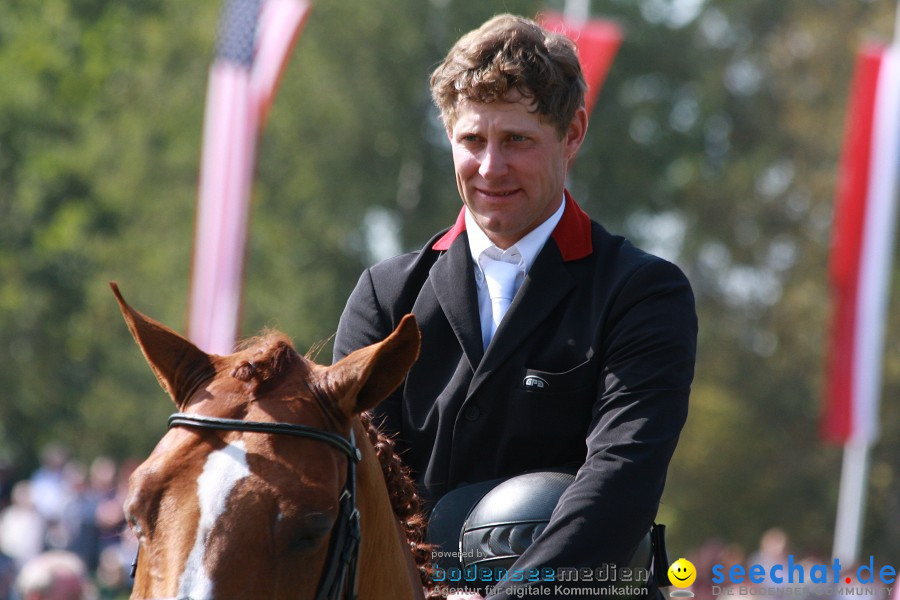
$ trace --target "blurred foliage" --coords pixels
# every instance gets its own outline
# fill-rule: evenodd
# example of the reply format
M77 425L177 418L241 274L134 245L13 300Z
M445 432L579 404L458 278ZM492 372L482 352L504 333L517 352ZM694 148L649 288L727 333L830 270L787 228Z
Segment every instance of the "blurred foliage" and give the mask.
M595 108L588 138L571 176L571 189L594 218L681 265L694 283L701 322L700 351L691 415L673 464L659 519L670 526L672 555L681 555L713 536L754 549L763 530L778 524L790 534L795 552L830 552L841 450L821 444L818 428L829 311L826 270L836 170L854 54L865 39L890 39L894 2L850 0L593 0L593 15L617 20L627 35ZM132 305L181 331L185 320L205 85L220 3L204 1L2 0L0 28L0 453L26 474L45 443L61 439L79 455L144 456L162 433L170 405L132 343L105 282L116 279ZM417 248L434 232L452 222L459 207L447 143L428 97L427 76L455 38L496 12L562 9L562 2L450 0L324 0L316 4L287 69L259 151L244 299L243 336L272 325L291 334L301 351L322 345L318 360L327 362L340 311L362 268L388 253ZM864 553L891 555L900 539L900 405L900 314L893 309L887 329L882 439L873 452ZM895 268L893 307L900 295Z

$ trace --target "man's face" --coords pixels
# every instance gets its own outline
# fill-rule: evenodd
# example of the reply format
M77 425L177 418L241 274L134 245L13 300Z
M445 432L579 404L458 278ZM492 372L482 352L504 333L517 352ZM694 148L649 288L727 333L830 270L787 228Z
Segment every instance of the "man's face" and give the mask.
M511 246L553 214L561 202L568 165L583 140L587 125L586 111L579 109L562 138L556 127L544 120L534 111L533 100L518 97L507 101L497 101L485 104L463 101L457 106L456 119L449 131L458 189L464 203L492 242L503 249Z

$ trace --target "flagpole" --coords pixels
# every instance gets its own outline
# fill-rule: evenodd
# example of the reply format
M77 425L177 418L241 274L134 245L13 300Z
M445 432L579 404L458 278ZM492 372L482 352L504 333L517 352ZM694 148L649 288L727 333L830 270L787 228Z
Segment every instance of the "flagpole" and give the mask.
M564 6L563 13L566 19L574 23L581 25L588 21L590 14L590 0L566 0Z
M896 47L900 46L900 0L898 0L897 4L897 8L895 11L895 26L892 43Z
M870 386L866 391L876 399L870 410L876 412L868 415L870 434L851 436L845 444L840 484L833 550L833 555L845 568L854 565L859 559L866 503L871 449L874 442L877 419L877 407L880 403L881 367L871 362L883 361L883 325L881 330L870 336L870 342L877 354L865 356L873 376L865 385ZM887 205L879 216L887 222L879 239L880 247L878 254L885 257L883 265L866 264L863 268L882 270L881 280L889 283L892 262L898 188L896 166L887 184ZM866 299L870 312L881 316L883 323L887 322L888 310L889 284L885 283L879 297ZM895 27L892 45L887 51L896 55L900 52L900 0L895 13ZM896 136L892 141L892 161L898 157L898 142ZM900 105L897 101L887 108L897 111ZM899 120L895 115L893 123L896 127ZM854 393L858 392L860 386L854 386Z
M870 445L866 441L851 440L844 445L837 513L833 546L833 558L838 559L841 565L848 567L856 564L859 554L867 487Z

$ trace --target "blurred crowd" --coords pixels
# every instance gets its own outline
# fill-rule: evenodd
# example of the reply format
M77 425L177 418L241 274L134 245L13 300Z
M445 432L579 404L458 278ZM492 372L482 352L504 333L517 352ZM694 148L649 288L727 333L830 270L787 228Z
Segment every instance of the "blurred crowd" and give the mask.
M51 445L44 450L39 467L27 477L17 479L10 469L0 464L0 600L125 600L129 596L131 584L131 565L137 553L137 542L126 525L122 508L127 492L128 477L139 462L117 462L108 457L101 456L86 464L73 460L63 446ZM813 554L800 556L791 552L789 536L781 528L771 528L761 536L758 547L749 552L735 544L713 539L685 556L695 565L697 579L690 587L695 600L788 600L840 600L863 595L872 600L900 600L900 585L892 585L891 594L882 584L867 585L868 590L862 593L858 582L851 586L808 586L802 595L788 590L789 585L743 583L739 585L717 584L712 580L714 566L721 565L726 574L733 565L742 565L746 571L752 565L762 565L768 574L773 565L787 565L790 555L792 563L802 565L808 574L812 565L831 565L831 559ZM884 563L900 569L900 556L880 557L876 570ZM854 575L859 565L847 565L844 574Z
M119 600L128 597L130 590L130 568L137 551L136 541L125 524L122 507L127 490L128 477L137 463L118 463L109 457L101 456L86 464L73 460L63 446L54 444L44 449L39 467L27 477L16 479L10 468L0 469L0 600Z
M762 534L757 548L747 553L740 545L716 539L710 540L687 556L696 569L697 578L690 588L696 600L850 600L861 597L871 600L900 600L900 587L893 582L886 585L878 579L880 568L887 564L899 569L898 556L875 556L873 582L862 584L857 580L858 570L863 564L842 565L835 584L834 561L827 552L798 554L791 546L788 534L781 527L772 527ZM828 583L812 583L810 574L817 565L824 565ZM760 564L765 574L763 583L752 583L747 576L751 567ZM729 571L735 564L743 568L744 580L733 585L728 578ZM788 581L788 565L799 565L794 575L804 574L804 583ZM720 573L726 581L714 582L713 568L721 564ZM772 568L781 564L781 569L776 571L782 582L778 583L771 580ZM820 567L817 572L820 580L824 569ZM869 571L863 571L865 578L869 578Z

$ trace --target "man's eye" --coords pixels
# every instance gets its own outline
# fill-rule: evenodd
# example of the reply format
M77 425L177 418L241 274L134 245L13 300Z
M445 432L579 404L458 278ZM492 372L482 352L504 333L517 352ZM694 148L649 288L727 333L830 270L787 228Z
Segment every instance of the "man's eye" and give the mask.
M510 141L517 142L522 142L527 140L527 137L523 135L512 135L509 137Z

